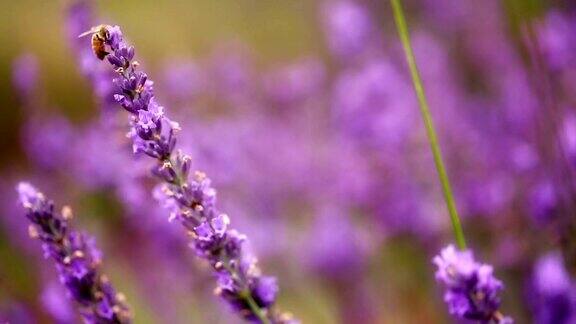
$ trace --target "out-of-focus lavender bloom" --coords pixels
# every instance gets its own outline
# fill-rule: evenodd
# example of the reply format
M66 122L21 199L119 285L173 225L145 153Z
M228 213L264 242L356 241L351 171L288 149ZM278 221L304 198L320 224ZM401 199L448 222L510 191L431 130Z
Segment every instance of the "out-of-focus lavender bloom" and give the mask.
M106 276L100 272L101 253L95 247L94 240L83 233L72 230L68 222L72 216L71 210L65 206L60 214L55 212L54 203L28 183L20 183L17 188L20 204L26 209L26 216L32 223L29 228L30 236L40 239L46 257L52 258L60 275L60 279L68 291L69 295L77 304L86 323L131 323L128 309L123 300L123 295L117 294Z
M563 324L574 323L576 320L576 292L575 287L570 277L565 268L561 253L557 252L551 252L541 257L536 263L532 282L528 296L533 307L535 318L535 323L540 324Z
M24 127L22 137L24 141L23 146L25 148L28 158L41 168L53 169L58 168L70 161L71 153L70 147L74 140L75 132L74 128L67 119L61 116L45 117L31 117Z
M477 95L490 99L477 107L482 109L482 114L493 114L494 121L500 130L505 130L507 138L512 135L521 136L531 135L534 129L534 122L539 104L535 93L530 85L530 79L520 56L515 50L507 33L501 32L507 28L505 27L502 8L497 2L486 1L482 2L470 2L467 11L475 15L475 19L465 20L466 24L463 30L467 36L463 40L462 52L469 56L471 67L480 71L477 76L484 88Z
M385 179L385 184L374 188L371 194L374 200L371 204L373 205L373 212L377 217L378 221L382 224L382 230L389 235L408 232L414 234L421 235L422 238L436 231L431 231L431 224L443 218L431 217L429 214L425 213L424 204L426 197L414 179L406 170L397 165L388 165L391 174ZM403 217L400 215L411 215L411 217Z
M560 133L560 137L569 159L572 166L576 166L576 115L571 113L566 116L563 125L563 127Z
M200 172L195 172L193 178L189 179L191 158L179 151L174 153L178 124L168 119L164 114L164 108L157 103L153 91L152 84L145 73L137 71L138 64L134 59L134 48L123 41L123 36L118 26L107 26L106 44L110 49L107 59L118 74L113 81L116 87L115 100L131 114L131 128L130 135L135 153L142 153L155 159L157 164L153 169L153 173L162 180L161 190L164 195L165 205L172 210L170 219L179 221L188 231L193 240L191 244L198 256L207 260L215 272L218 284L216 292L231 304L241 317L253 321L279 323L291 321L291 317L276 312L273 308L278 288L275 279L261 275L254 258L249 254L244 246L246 236L228 228L230 218L216 209L216 190L212 188L210 179Z
M303 250L308 250L309 256L309 263L318 273L335 278L344 277L356 274L360 271L364 265L368 251L368 242L362 240L360 233L348 219L339 209L330 207L322 211L316 218L315 222L311 228L311 232Z
M416 30L412 35L414 50L417 53L425 53L425 55L419 55L417 59L418 65L422 75L423 81L426 87L426 94L432 107L441 107L441 109L436 109L434 113L440 135L443 140L443 147L456 149L465 146L469 144L468 140L471 126L464 117L463 112L466 107L465 94L460 81L453 66L454 62L445 48L440 38L435 36L426 30Z
M112 188L134 184L134 180L147 172L149 165L145 161L136 159L125 150L130 146L124 135L99 120L86 125L83 130L78 130L74 140L70 142L68 150L71 156L70 161L73 161L71 169L75 176L84 183L87 187L94 188L101 188L105 187ZM123 165L131 164L135 165L127 171L123 171ZM100 155L85 154L86 151L95 152L108 152Z
M512 319L508 317L504 317L499 311L501 301L498 295L503 288L503 283L493 276L493 270L492 266L476 262L470 250L462 251L458 251L453 245L449 245L441 251L440 255L436 256L433 260L434 264L438 267L436 274L436 279L443 284L447 289L444 296L445 302L448 304L449 312L458 318L476 321L483 323L496 323L505 324L513 323Z
M526 172L535 169L541 161L539 156L534 147L528 143L523 142L519 142L511 145L510 150L510 155L509 159L512 163L512 169L522 172Z
M13 80L18 96L22 102L22 106L26 111L27 120L23 127L21 137L23 141L22 146L25 150L30 160L34 162L37 166L42 168L53 169L61 165L70 159L69 148L74 138L74 130L71 124L62 116L58 116L44 117L40 115L40 109L43 103L39 101L40 97L40 92L38 88L38 69L36 58L31 55L25 55L16 60L13 65L13 72L14 76Z
M81 34L89 30L95 25L94 4L92 0L75 0L67 7L66 22L66 29L68 36L68 41L79 64L81 72L90 80L99 105L103 108L104 117L110 118L110 111L114 108L115 102L113 95L114 93L114 87L109 81L114 77L113 73L101 65L99 61L92 53L92 49L83 45L85 40L78 37Z
M254 77L253 64L251 54L245 45L238 42L234 42L226 44L220 45L214 52L208 64L209 68L207 72L210 76L210 89L211 94L218 98L225 100L230 104L244 108L254 102L250 100L254 95L252 85Z
M75 319L76 319L72 308L67 299L66 301L66 293L65 289L61 285L56 282L49 282L44 288L40 297L42 305L47 312L60 324L70 323L74 323Z
M298 103L317 94L323 82L325 72L323 65L319 61L312 59L306 59L277 69L265 75L263 82L265 91L270 99L277 104L284 105Z
M402 96L397 94L410 91L409 85L405 79L401 76L392 63L385 59L381 59L366 64L359 69L352 69L342 74L336 84L334 89L333 104L334 115L337 122L346 132L359 141L368 143L377 147L386 145L394 147L406 141L413 132L417 116L413 98L409 96Z
M507 69L502 71L494 83L501 91L499 96L500 100L499 104L504 108L504 117L508 127L513 134L519 134L525 136L532 134L537 111L539 107L539 103L530 86L528 74L520 64L519 59L514 57L515 63L510 62Z
M431 20L436 22L435 26L439 27L442 31L451 32L456 28L461 27L467 19L471 19L467 4L464 2L455 2L451 0L426 0L422 2L424 8L423 13Z
M504 210L512 200L513 194L513 183L506 174L493 174L490 176L478 177L467 179L464 184L466 185L465 192L465 206L467 213L474 215L482 215L491 216L496 215Z
M542 24L537 26L536 33L539 47L535 49L542 53L547 72L551 72L553 84L551 86L562 91L555 91L553 96L558 99L573 103L574 101L574 86L576 83L576 12L572 11L568 12L563 12L556 10L551 10L546 16Z
M327 1L322 8L322 18L330 49L336 56L342 59L349 59L366 53L374 43L375 30L367 9L363 7L354 1L344 0Z
M556 191L553 185L550 181L543 181L532 188L531 197L529 198L532 215L537 224L545 224L551 222L558 211L558 200Z
M167 100L173 101L173 103L180 106L192 103L208 88L205 72L201 66L197 63L192 61L180 61L178 62L170 61L164 69L161 77L160 92L165 95Z
M32 96L37 92L38 82L38 63L35 56L29 54L20 56L13 64L13 73L12 80L13 84L23 101L31 101Z
M372 201L373 197L372 193L375 189L382 181L374 176L374 171L371 165L371 161L360 147L355 142L353 138L338 136L334 136L334 140L330 142L315 148L314 154L323 157L315 173L317 177L314 182L310 183L308 187L314 187L313 194L315 198L320 192L325 193L342 203L348 204L347 208L351 208L368 205Z
M543 50L547 62L552 69L557 70L565 68L569 65L576 64L576 55L574 54L576 50L576 19L557 11L552 11L547 14L543 25L539 30L539 34L540 44Z

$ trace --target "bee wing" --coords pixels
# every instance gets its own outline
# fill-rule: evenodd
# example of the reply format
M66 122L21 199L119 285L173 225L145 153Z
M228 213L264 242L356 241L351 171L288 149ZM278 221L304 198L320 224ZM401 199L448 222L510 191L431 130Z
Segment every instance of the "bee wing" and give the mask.
M91 29L79 35L78 38L85 37L85 36L93 34L97 32L98 31L98 27L92 27Z

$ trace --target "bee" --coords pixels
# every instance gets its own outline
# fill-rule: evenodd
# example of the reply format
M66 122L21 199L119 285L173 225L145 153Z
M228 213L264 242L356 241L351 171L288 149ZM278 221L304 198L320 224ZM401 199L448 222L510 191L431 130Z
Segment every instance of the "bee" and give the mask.
M77 37L83 37L92 34L91 40L92 48L94 53L98 59L102 60L109 54L106 50L105 43L108 39L110 35L108 29L109 25L101 25L90 28L92 29L83 33Z

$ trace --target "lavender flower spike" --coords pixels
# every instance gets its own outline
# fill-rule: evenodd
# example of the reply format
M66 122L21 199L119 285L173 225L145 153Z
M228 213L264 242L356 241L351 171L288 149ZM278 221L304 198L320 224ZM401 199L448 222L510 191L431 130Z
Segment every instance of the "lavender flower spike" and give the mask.
M77 304L85 323L94 324L122 324L131 322L128 308L124 303L124 298L122 294L116 293L106 276L100 272L100 252L95 248L93 240L84 234L71 229L68 222L72 216L71 210L67 207L63 208L61 213L55 213L53 201L49 200L40 192L30 184L22 182L18 184L17 189L20 203L26 210L26 216L32 223L29 228L30 237L37 238L41 241L46 257L50 257L54 260L62 282L68 290L70 296Z
M474 259L472 251L468 250L461 251L456 249L453 245L449 245L441 251L440 255L434 258L433 262L438 268L436 275L436 279L445 285L447 289L444 296L444 300L448 304L449 312L459 318L484 323L489 323L510 324L514 322L510 317L504 317L499 311L501 301L498 295L503 288L502 282L493 276L493 269L491 265L477 263Z
M189 177L191 158L179 151L175 153L176 137L179 126L165 115L164 108L157 103L153 91L152 83L144 72L137 71L138 63L134 59L134 47L125 44L119 26L105 26L104 39L108 52L107 59L118 75L113 81L116 87L114 98L124 109L131 113L131 128L129 135L133 142L134 152L147 155L157 161L152 173L162 181L158 194L172 211L170 219L176 220L185 227L192 239L191 245L199 256L209 262L217 278L216 293L226 300L240 316L247 320L263 323L281 323L294 322L289 315L276 312L274 306L278 289L275 278L262 276L255 260L247 251L245 245L246 237L229 227L229 217L218 210L216 206L216 190L212 188L210 179L202 172L195 172L193 177Z

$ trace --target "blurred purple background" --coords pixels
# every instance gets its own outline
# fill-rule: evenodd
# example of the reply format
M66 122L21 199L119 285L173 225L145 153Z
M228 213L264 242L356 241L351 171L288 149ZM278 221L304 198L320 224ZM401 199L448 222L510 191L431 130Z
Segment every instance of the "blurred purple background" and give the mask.
M24 0L2 3L7 17L0 22L0 214L0 319L16 323L74 323L80 319L65 297L50 260L43 260L40 244L27 236L27 221L17 205L16 182L29 179L60 205L73 206L75 226L93 233L103 254L103 266L119 290L123 291L138 323L234 323L239 322L214 295L210 270L189 250L185 231L168 221L169 212L161 206L147 159L134 155L126 134L127 117L110 95L112 73L94 57L88 39L76 36L98 23L121 24L126 38L135 46L139 61L153 80L158 100L182 128L177 147L191 154L193 169L208 173L217 189L220 208L231 216L233 226L247 235L265 273L277 276L280 289L278 304L306 323L444 323L451 320L434 277L433 256L454 240L405 60L387 1L223 1L71 1L49 2ZM417 61L421 70L467 238L478 259L493 265L505 288L502 309L519 323L574 323L576 256L576 7L571 1L519 0L496 1L416 0L405 2Z

